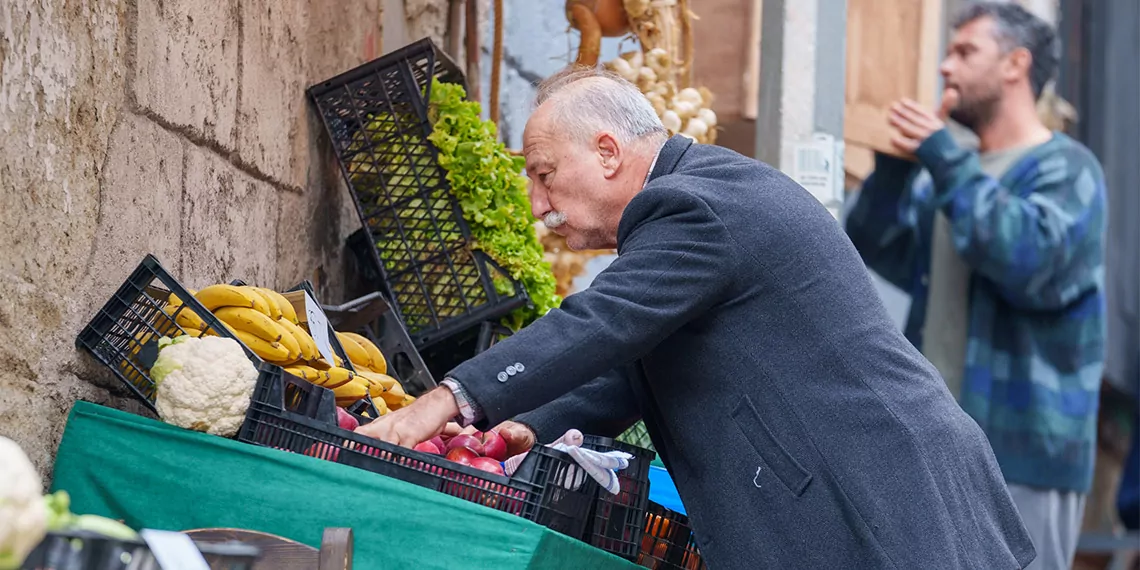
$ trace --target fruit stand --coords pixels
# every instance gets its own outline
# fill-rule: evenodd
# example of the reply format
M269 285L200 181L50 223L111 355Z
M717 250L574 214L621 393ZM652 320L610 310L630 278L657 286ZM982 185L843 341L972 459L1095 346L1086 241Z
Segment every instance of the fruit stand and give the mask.
M351 527L355 535L356 568L586 568L607 569L634 568L634 564L527 520L405 482L336 463L198 433L82 401L71 412L57 456L53 488L67 489L73 498L73 509L123 520L129 527L180 530L208 527L251 528L319 546L323 527Z
M308 95L324 126L362 226L344 245L356 259L369 295L334 307L322 305L308 280L282 291L232 275L197 290L189 288L154 255L146 255L76 336L75 346L111 372L155 419L82 401L73 404L56 457L51 494L41 496L26 467L18 503L0 488L0 520L12 503L22 508L24 549L43 504L59 518L25 563L40 566L45 552L98 544L104 535L74 535L89 530L75 521L91 521L117 532L122 561L61 565L57 570L119 570L147 557L156 564L135 530L185 532L197 529L232 528L272 534L317 547L326 528L350 528L355 536L355 568L703 568L685 516L649 500L652 452L632 443L581 433L573 451L540 445L518 458L507 458L505 440L494 432L437 437L408 449L363 436L353 430L409 405L435 385L440 373L486 349L560 304L559 285L533 224L521 159L498 141L494 125L479 118L479 105L467 100L464 74L426 38L309 88ZM593 453L619 457L618 482L610 493L575 458ZM199 546L200 553L242 560L229 568L247 568L258 552L240 544ZM0 569L18 568L23 555L0 542ZM695 102L685 120L698 121Z

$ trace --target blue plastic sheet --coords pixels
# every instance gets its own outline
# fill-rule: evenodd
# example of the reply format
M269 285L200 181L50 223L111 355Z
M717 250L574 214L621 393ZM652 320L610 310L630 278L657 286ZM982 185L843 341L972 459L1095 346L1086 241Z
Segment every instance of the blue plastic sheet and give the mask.
M650 500L662 506L682 514L687 514L671 477L667 470L656 465L651 465L649 470L650 490L649 496Z

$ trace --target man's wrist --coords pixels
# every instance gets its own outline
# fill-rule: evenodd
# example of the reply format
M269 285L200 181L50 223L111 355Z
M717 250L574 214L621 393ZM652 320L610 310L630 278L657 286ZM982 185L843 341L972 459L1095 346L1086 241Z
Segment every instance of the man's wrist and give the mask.
M454 421L463 427L471 425L482 418L481 411L476 402L470 398L465 389L457 381L449 377L440 382L441 387L446 388L452 394L455 407L453 415Z

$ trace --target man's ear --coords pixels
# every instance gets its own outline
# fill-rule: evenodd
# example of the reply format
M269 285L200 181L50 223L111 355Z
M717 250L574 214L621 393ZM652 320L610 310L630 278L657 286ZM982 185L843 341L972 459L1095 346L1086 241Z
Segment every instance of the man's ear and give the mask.
M1022 77L1029 78L1031 74L1032 63L1032 55L1029 50L1023 47L1019 47L1010 52L1004 72L1004 79L1008 81L1013 81Z
M606 178L610 178L616 174L620 167L623 156L622 149L616 137L611 133L607 131L603 131L596 136L596 151L603 170L603 174Z

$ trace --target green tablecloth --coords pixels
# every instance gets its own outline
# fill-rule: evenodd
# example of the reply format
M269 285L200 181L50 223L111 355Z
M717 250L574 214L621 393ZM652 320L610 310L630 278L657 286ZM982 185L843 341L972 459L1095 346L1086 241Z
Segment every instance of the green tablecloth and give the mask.
M208 527L243 528L280 535L318 548L325 527L352 527L355 539L355 568L362 570L385 568L591 569L596 570L637 568L632 563L520 518L397 480L339 464L181 429L146 418L80 401L71 411L56 460L53 490L64 489L71 494L74 512L97 514L124 520L131 527L180 531Z

